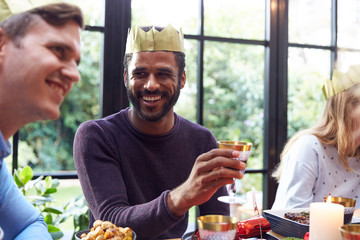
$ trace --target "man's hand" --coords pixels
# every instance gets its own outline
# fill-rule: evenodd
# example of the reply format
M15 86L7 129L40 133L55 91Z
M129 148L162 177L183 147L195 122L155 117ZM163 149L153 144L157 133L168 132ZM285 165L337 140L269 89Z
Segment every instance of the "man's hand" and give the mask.
M239 179L243 176L239 171L245 169L246 164L240 161L232 159L239 157L240 152L229 149L214 149L199 156L195 163L188 179L181 185L169 193L168 198L168 205L173 214L177 216L180 216L187 212L192 206L201 204L209 200L212 196L220 187L233 183L235 177Z

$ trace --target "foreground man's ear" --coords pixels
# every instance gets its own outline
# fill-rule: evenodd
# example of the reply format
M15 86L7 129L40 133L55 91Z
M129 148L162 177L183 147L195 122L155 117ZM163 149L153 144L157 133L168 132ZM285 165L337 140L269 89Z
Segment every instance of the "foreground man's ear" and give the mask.
M8 40L9 42L9 40L6 34L2 28L0 28L0 65L2 62L2 60L5 53L5 45Z

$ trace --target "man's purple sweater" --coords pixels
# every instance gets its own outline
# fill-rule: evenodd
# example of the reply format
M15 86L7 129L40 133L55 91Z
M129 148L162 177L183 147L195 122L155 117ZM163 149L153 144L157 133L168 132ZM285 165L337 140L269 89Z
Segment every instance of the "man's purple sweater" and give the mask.
M166 134L158 135L149 135L137 130L128 118L128 108L117 113L99 120L93 120L82 123L76 133L74 144L74 160L82 188L90 209L90 227L94 220L98 219L111 221L118 226L133 228L139 239L159 239L181 237L187 227L188 219L188 214L178 217L172 214L167 205L167 196L170 191L180 185L188 178L197 157L203 153L217 147L216 139L208 129L193 123L175 114L175 123L173 129ZM229 206L218 201L217 197L227 194L225 186L217 191L209 201L199 206L200 215L215 214L229 215Z

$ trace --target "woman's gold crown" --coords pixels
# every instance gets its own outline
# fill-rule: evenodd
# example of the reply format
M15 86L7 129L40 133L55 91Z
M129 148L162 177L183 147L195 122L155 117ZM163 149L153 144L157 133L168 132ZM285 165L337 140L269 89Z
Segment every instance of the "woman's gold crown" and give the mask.
M331 80L329 79L325 80L322 90L325 97L327 99L355 85L360 82L360 65L351 65L348 70L347 73L343 73L339 71L335 70L334 71L333 76Z

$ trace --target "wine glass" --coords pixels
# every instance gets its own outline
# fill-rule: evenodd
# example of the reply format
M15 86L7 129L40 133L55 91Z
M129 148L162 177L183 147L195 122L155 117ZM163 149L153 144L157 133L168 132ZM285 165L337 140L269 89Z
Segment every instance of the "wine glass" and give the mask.
M252 145L253 144L248 142L242 141L238 141L222 140L217 142L220 149L231 149L236 150L240 152L240 154L238 158L232 158L235 160L241 161L245 163L247 163ZM227 196L222 196L218 198L218 200L227 203L242 204L245 202L243 199L236 197L236 191L237 193L236 187L235 180L234 178L234 183L226 185L229 195ZM243 174L244 174L246 170L238 170Z

